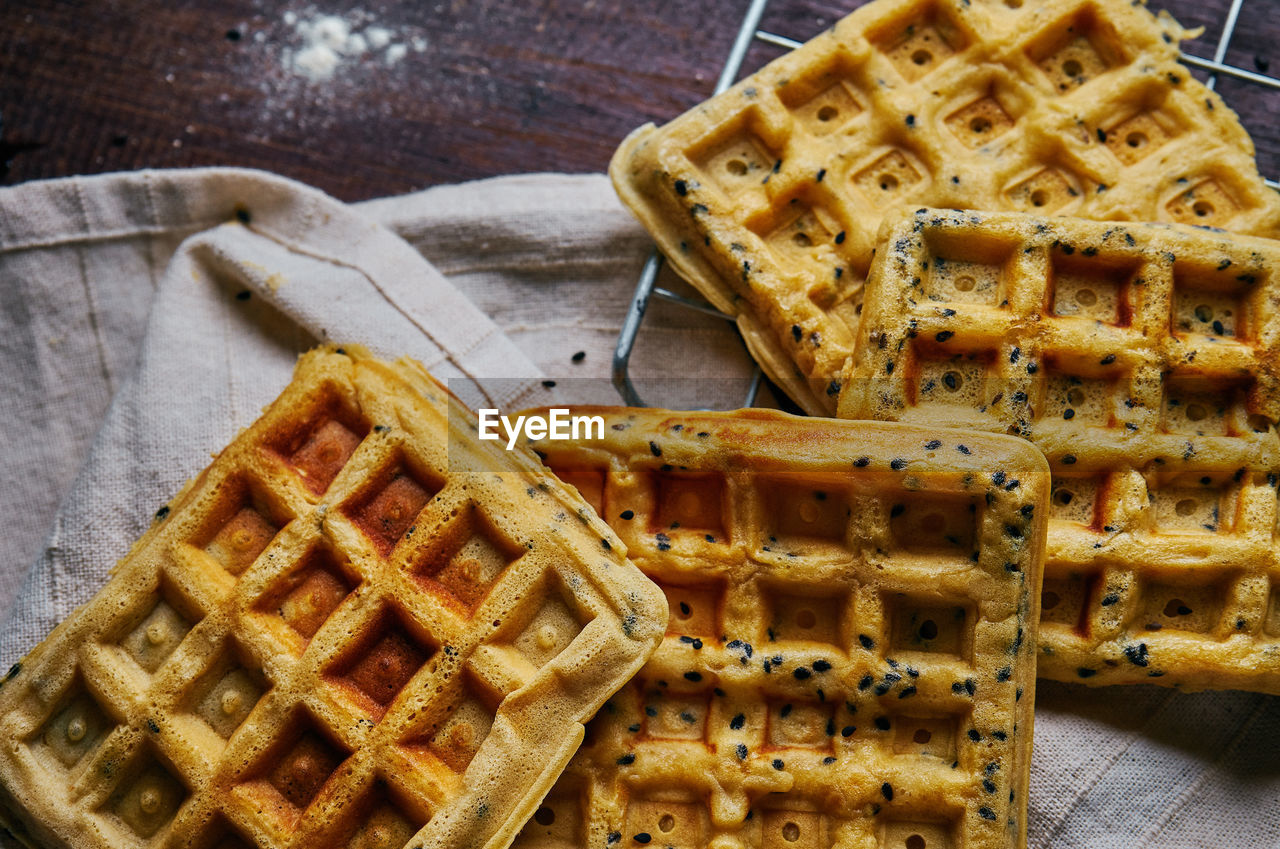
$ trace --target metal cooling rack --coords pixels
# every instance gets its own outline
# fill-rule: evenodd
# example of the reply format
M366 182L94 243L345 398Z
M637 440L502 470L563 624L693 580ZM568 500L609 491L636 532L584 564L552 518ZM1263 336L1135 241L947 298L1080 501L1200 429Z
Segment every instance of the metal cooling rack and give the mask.
M612 382L627 406L647 406L638 393L629 375L629 361L650 301L655 298L732 322L734 318L723 313L703 300L689 298L655 284L665 259L655 247L643 267L615 349L612 366ZM760 21L770 0L751 0L727 59L718 78L713 95L717 95L728 89L737 80L746 54L754 40L790 50L800 47L803 42L759 29ZM1232 0L1212 59L1205 59L1183 52L1180 58L1185 65L1208 72L1207 86L1213 90L1220 74L1280 91L1280 78L1244 69L1224 62L1231 39L1235 32L1240 12L1247 0ZM754 406L761 384L762 372L757 364L742 407ZM1280 191L1280 182L1268 178L1265 184ZM1257 4L1273 0L1252 0Z

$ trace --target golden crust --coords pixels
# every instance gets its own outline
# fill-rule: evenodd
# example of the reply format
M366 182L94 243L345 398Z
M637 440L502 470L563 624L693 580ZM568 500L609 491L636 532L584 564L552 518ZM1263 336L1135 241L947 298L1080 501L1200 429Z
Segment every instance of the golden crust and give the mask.
M704 846L916 845L915 834L932 846L1007 847L1023 846L1034 693L1034 642L1047 470L1039 451L1008 437L872 423L810 419L759 410L727 414L575 407L573 415L602 415L604 438L536 443L548 466L583 494L626 542L633 561L666 592L672 615L665 639L645 667L589 724L587 741L517 841L519 849L556 845L636 845L649 835L653 845Z
M30 844L47 847L380 846L506 847L581 741L584 721L640 667L661 636L666 604L657 589L626 561L623 542L527 454L512 454L476 439L474 419L415 363L384 364L353 351L305 354L286 392L164 510L92 601L73 613L11 673L0 692L0 781L5 821Z
M1026 211L1108 220L1185 222L1270 237L1280 234L1280 201L1256 172L1251 141L1229 108L1176 62L1181 27L1133 2L1081 0L1008 4L994 0L880 0L867 4L811 41L665 126L639 128L617 150L609 170L615 186L677 270L719 309L737 318L748 345L767 373L812 414L833 414L841 369L853 351L863 282L872 262L879 222L894 210L921 206Z
M1053 472L1039 664L1040 676L1095 685L1146 682L1188 689L1233 688L1280 694L1280 546L1276 532L1280 444L1274 423L1280 418L1280 243L1199 229L923 209L885 222L882 251L868 280L858 352L849 365L840 402L841 416L960 426L1022 434L1046 454Z

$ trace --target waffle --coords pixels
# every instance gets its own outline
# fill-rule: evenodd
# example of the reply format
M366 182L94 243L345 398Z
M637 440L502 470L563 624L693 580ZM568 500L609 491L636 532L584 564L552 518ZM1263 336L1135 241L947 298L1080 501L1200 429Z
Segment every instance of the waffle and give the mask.
M598 408L574 412L603 415L607 424L604 440L538 443L548 465L583 494L626 542L632 559L665 591L672 616L663 643L644 668L589 724L586 742L515 844L520 849L651 845L682 848L880 846L898 849L1023 846L1034 693L1034 629L1039 572L1048 474L1039 453L1008 437L880 424L821 421L772 413L707 414Z
M1177 42L1185 33L1167 16L1157 20L1142 5L1118 0L875 0L801 47L660 129L641 127L622 144L610 166L614 184L677 270L719 309L735 317L748 346L767 372L810 414L833 415L842 365L853 354L861 295L881 218L896 208L934 207L1021 211L1109 220L1182 222L1270 237L1280 234L1280 201L1257 174L1251 141L1228 107L1177 63Z
M0 693L0 798L7 827L31 846L98 847L506 847L581 742L584 721L636 671L659 641L667 612L660 592L625 560L618 537L531 458L476 440L474 419L415 363L386 364L338 351L306 354L286 392L165 509L95 597L55 629L8 677Z
M1280 243L1187 228L922 210L884 226L885 247L868 281L861 338L840 399L841 416L950 424L1024 435L1044 451L1053 473L1038 670L1042 677L1096 684L1151 682L1188 689L1233 688L1280 694L1280 546L1277 506L1280 320Z

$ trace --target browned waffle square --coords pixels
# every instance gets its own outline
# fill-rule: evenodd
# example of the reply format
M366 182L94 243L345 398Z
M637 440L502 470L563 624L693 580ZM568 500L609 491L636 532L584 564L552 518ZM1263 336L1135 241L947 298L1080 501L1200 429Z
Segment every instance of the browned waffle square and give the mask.
M134 847L506 847L580 743L584 721L638 669L660 638L666 605L656 588L624 559L616 535L530 457L476 440L474 419L415 363L384 364L361 356L316 351L303 357L285 393L165 509L100 591L11 671L0 693L0 795L7 827L31 845L80 849Z
M587 741L518 840L519 849L606 847L822 847L842 845L943 849L1023 846L1034 689L1034 637L1048 469L1036 450L1009 437L802 418L770 413L709 414L593 408L574 411L605 416L605 439L537 443L549 467L578 488L625 541L635 563L664 589L672 614L665 639L646 667L590 722Z
M641 127L623 143L610 166L614 184L677 270L719 309L735 317L750 349L768 373L811 414L834 414L842 366L853 352L862 290L882 217L896 209L923 206L1033 212L1108 220L1183 222L1272 237L1280 232L1280 201L1257 174L1251 141L1229 108L1176 61L1181 27L1125 0L875 0L801 47L661 128Z
M1277 476L1280 458L1277 352L1280 341L1280 243L1196 229L927 210L886 223L883 247L867 285L862 331L840 400L841 416L956 425L1024 435L1045 452L1053 473L1039 662L1040 676L1096 684L1150 682L1189 689L1235 688L1280 694L1280 541L1277 537Z

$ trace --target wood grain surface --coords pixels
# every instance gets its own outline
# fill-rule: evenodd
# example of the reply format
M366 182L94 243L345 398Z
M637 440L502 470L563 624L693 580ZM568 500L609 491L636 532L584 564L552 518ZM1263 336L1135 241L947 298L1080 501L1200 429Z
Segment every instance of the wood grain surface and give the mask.
M710 95L746 6L746 0L578 0L452 0L448 2L373 0L358 6L290 0L0 0L0 176L4 183L148 167L227 165L263 168L313 184L344 200L357 200L489 176L533 171L602 172L619 140L639 123L670 119ZM392 40L389 46L344 58L330 80L314 81L294 68L304 38L299 25L331 13L343 16L362 35L381 26ZM1280 178L1280 91L1224 78L1217 87L1256 139L1263 175ZM1280 73L1280 17L1275 0L1245 0L1225 60L1246 69ZM772 0L763 28L801 41L812 36L861 3ZM1205 26L1205 34L1184 49L1212 58L1231 0L1164 0L1164 5L1188 26ZM779 48L757 42L748 55L745 72L782 53ZM405 52L397 62L388 50L396 44Z

